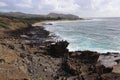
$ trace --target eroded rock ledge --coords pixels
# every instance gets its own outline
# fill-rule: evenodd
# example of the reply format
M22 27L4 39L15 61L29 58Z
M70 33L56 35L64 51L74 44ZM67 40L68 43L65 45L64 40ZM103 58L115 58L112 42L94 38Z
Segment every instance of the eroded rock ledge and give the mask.
M65 44L68 44L68 42L64 41L57 42L56 44L53 45L53 44L51 45L49 52L54 51L54 55L53 54L50 54L51 56L56 56L57 55L57 58L58 56L62 58L62 66L61 67L63 71L60 72L64 72L61 74L59 73L59 75L57 75L57 77L55 78L55 80L59 79L58 80L120 80L120 74L119 74L120 72L119 71L117 71L119 69L120 66L119 66L119 56L120 56L120 54L117 54L117 53L116 54L114 53L101 54L96 52L92 52L92 51L76 51L76 52L66 52L67 48L66 48L68 46L64 47L64 49L61 50L61 46L60 45L64 46L63 45L65 46ZM105 62L106 62L106 60L108 60L108 63L106 65ZM117 62L118 63L113 65L113 63ZM111 63L109 63L109 60L111 61ZM108 57L109 57L109 60L108 60ZM116 65L116 67L114 65ZM117 70L116 70L117 67ZM56 47L56 46L58 46ZM52 47L52 49L51 48ZM56 49L56 48L58 48ZM50 51L50 50L52 50ZM57 53L59 53L57 54ZM55 49L54 48L55 48ZM63 50L63 51L62 50ZM61 51L62 51L62 52ZM118 57L118 58L117 58ZM110 59L111 59L111 60ZM104 62L105 61L105 62Z

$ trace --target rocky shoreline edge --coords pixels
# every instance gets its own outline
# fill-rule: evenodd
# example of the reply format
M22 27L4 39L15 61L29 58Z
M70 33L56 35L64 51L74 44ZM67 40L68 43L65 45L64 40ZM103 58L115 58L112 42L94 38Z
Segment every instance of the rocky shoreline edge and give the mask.
M88 51L82 51L68 52L70 51L66 47L70 44L66 41L60 41L56 42L52 41L51 35L50 37L49 35L49 31L46 31L43 26L36 26L28 25L29 27L19 30L12 31L6 32L2 34L3 36L0 37L0 48L1 52L0 61L0 80L120 80L120 54L118 53L107 53L101 54L96 52Z

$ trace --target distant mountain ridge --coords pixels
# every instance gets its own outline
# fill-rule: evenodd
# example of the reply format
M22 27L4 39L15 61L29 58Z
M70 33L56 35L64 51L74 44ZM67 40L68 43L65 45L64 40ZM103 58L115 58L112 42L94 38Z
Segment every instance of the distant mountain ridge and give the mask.
M0 12L0 16L8 16L18 18L52 18L65 19L76 20L77 19L81 19L83 18L78 18L80 17L75 15L69 14L62 14L54 13L50 13L46 15L30 14L28 14L20 12Z
M54 13L50 13L46 16L53 17L61 17L67 19L79 19L79 17L75 15L71 14L62 14Z
M20 17L21 18L25 18L38 17L44 17L44 15L31 14L28 14L20 12L0 12L0 16L9 16L19 18Z

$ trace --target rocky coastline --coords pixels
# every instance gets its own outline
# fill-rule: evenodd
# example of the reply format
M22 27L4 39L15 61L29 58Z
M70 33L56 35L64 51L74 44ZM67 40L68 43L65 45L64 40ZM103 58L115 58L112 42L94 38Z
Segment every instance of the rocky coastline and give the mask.
M17 30L12 31L8 31L1 33L0 40L0 52L1 50L0 57L0 80L120 80L120 54L118 53L99 53L91 51L81 51L69 52L68 48L66 47L70 44L66 41L60 41L56 42L52 40L51 36L49 36L50 32L45 30L43 26L33 26L29 24L29 27Z

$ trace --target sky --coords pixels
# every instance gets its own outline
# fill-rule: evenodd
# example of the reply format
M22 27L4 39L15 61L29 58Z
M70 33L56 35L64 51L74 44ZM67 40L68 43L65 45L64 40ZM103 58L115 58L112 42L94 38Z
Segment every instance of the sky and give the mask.
M58 13L73 14L77 15L81 17L120 17L120 0L0 0L0 12L20 12L36 14L47 14L51 12Z

